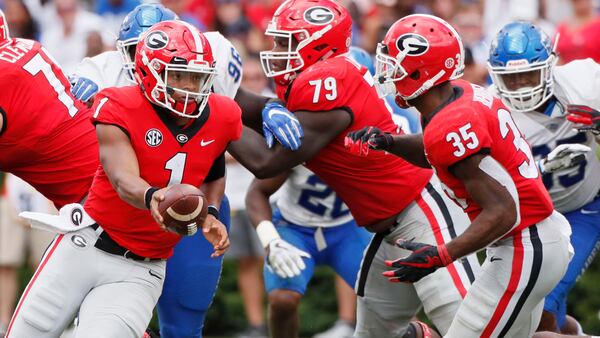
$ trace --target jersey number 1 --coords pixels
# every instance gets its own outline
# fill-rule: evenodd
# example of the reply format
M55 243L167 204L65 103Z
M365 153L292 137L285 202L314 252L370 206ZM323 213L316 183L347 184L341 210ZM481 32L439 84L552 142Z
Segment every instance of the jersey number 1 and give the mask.
M38 53L33 58L23 65L23 68L32 75L35 76L41 72L44 76L50 85L58 95L58 99L64 104L67 109L70 116L74 118L78 111L74 104L73 98L66 93L65 88L52 69L51 65Z
M183 178L187 153L177 153L171 158L167 161L164 168L172 172L169 179L168 186L181 183Z

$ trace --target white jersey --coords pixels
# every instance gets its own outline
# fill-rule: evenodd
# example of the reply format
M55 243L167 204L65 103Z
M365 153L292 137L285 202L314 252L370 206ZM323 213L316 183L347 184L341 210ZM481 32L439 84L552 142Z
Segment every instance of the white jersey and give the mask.
M557 100L551 113L547 115L538 112L512 113L514 120L531 146L534 157L538 160L544 157L559 145L569 143L577 143L589 146L592 150L586 154L586 161L582 162L575 168L561 172L543 175L543 180L551 196L557 210L564 213L578 209L593 200L600 188L600 163L596 155L597 144L594 137L590 132L582 133L575 131L572 123L565 119L565 109L568 104L586 105L596 109L600 109L600 66L590 59L571 62L554 68L554 95Z
M292 171L289 177L280 190L280 195L276 203L283 217L290 222L299 225L311 227L331 227L340 225L348 222L352 220L352 216L348 208L342 201L339 196L311 171L303 166L297 166Z
M239 54L231 42L218 32L206 32L204 35L211 46L216 62L217 75L213 84L214 93L234 98L241 83L242 71L242 63ZM84 77L89 79L96 83L100 90L107 87L120 87L135 84L129 80L127 73L123 68L123 61L119 51L107 51L91 58L84 58L78 66L74 75L78 77Z

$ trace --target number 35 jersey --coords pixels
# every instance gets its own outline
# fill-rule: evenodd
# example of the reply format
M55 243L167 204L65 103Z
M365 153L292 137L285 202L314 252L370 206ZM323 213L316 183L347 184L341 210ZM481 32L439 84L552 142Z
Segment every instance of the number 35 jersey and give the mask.
M514 231L519 231L548 217L553 211L552 200L543 184L535 162L532 157L531 150L512 118L510 113L498 98L495 98L483 88L461 80L452 82L454 93L454 100L445 105L434 115L426 126L423 134L426 156L441 180L448 195L467 211L472 220L481 212L481 208L468 194L463 183L452 174L450 168L455 164L475 154L481 153L488 154L504 168L513 181L518 197L517 203L519 208L520 222Z
M169 113L156 111L137 86L109 88L100 92L95 99L93 120L95 124L106 124L118 126L129 138L132 147L136 155L141 178L152 186L163 187L173 184L184 183L200 187L216 159L223 153L230 142L240 137L242 128L240 108L232 99L211 93L206 110L186 128L178 127ZM153 258L166 258L172 255L172 247L181 239L179 235L162 230L151 216L150 211L136 208L121 199L111 184L104 170L100 168L96 174L87 200L84 207L93 219L104 228L114 240L122 246L141 256Z
M513 118L532 148L534 158L538 160L546 156L559 145L577 143L589 146L592 150L585 154L586 159L573 168L560 172L543 174L542 179L552 198L556 209L561 212L569 212L580 208L593 200L600 189L600 163L596 155L597 144L594 137L590 132L582 133L575 130L573 124L565 119L565 109L568 104L584 105L600 110L600 66L590 59L574 61L568 64L556 67L554 71L555 99L551 99L547 114L537 112L513 113Z
M0 171L10 172L26 181L54 203L59 208L66 204L81 201L88 191L98 164L98 149L94 126L89 122L90 110L70 95L70 84L60 68L42 46L35 41L23 39L12 39L11 42L0 47L0 113L3 119L3 126L0 132Z

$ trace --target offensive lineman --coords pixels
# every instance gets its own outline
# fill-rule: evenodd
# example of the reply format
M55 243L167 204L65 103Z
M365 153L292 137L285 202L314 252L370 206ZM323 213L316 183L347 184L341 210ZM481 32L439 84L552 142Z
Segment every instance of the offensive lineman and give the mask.
M233 143L227 150L259 178L272 177L305 162L307 167L315 173L345 201L357 223L376 233L365 254L357 282L358 304L356 337L402 336L407 330L411 318L423 305L428 316L444 334L447 329L477 271L478 265L475 259L455 263L414 285L389 283L380 275L385 269L384 260L402 252L392 244L398 238L414 238L434 244L442 244L462 231L462 226L468 222L464 214L440 192L440 186L430 170L418 168L398 158L380 153L370 154L367 158L354 155L344 148L344 136L348 131L372 124L389 131L396 130L388 110L375 91L373 79L367 69L350 60L346 55L350 41L352 20L344 7L331 0L289 0L280 5L268 26L266 34L275 38L273 50L260 53L265 73L276 80L278 96L296 116L304 129L305 137L299 149L293 152L279 148L268 150L262 144L258 134L245 127L241 140ZM268 227L258 227L257 232L268 236Z
M565 65L555 67L558 57L552 49L550 39L536 26L528 22L514 22L503 27L492 44L489 57L489 68L494 85L493 90L510 109L513 119L531 146L533 157L539 160L542 179L558 211L564 214L572 228L571 243L575 250L575 254L564 277L546 298L540 329L572 334L578 334L577 327L567 327L567 294L593 259L600 239L600 162L596 155L597 144L593 132L579 132L573 129L574 125L566 120L567 107L572 104L600 109L600 66L590 59L573 61Z
M438 17L426 15L410 15L399 20L391 26L377 50L377 75L386 94L392 94L400 106L415 106L422 115L424 135L393 135L372 127L366 127L348 136L360 151L366 148L385 150L425 167L432 166L440 177L447 195L470 214L471 224L464 233L445 244L434 246L409 239L399 240L396 245L414 251L406 258L385 262L395 270L384 273L393 282L416 282L455 260L482 249L487 248L487 257L477 278L469 290L445 337L531 337L540 322L544 298L558 282L566 270L572 251L569 242L570 229L567 220L554 209L550 197L543 184L529 147L502 102L488 93L484 88L456 79L463 73L463 43L453 27Z

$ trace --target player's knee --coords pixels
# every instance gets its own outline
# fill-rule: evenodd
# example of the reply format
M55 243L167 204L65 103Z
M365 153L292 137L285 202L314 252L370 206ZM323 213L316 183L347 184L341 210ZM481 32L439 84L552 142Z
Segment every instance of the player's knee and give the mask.
M65 310L65 300L58 291L46 287L35 291L29 294L29 298L24 301L23 305L19 311L15 313L15 324L20 322L26 326L41 332L45 332L56 331L58 326L63 322L62 317ZM14 325L18 327L20 325Z
M288 316L295 315L297 311L302 295L294 291L288 290L274 290L269 293L269 305L273 316Z

